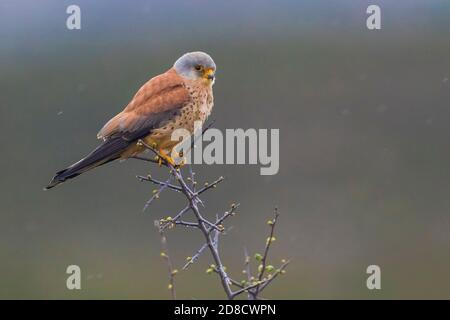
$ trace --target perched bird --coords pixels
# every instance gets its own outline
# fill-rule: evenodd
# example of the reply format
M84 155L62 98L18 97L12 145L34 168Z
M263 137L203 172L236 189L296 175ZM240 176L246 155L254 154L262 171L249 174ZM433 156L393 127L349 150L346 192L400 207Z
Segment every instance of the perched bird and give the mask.
M213 104L213 93L212 88L215 78L216 65L213 60L208 54L201 52L189 52L180 57L168 71L151 79L141 87L123 111L118 114L108 121L98 133L97 138L104 140L101 144L84 158L65 169L58 172L45 189L49 189L94 168L117 159L126 159L137 155L146 149L143 145L138 143L140 139L147 144L155 147L167 162L172 160L169 156L172 149L179 142L171 140L171 133L176 129L180 128L187 129L192 135L194 131L194 121L204 122L212 110Z

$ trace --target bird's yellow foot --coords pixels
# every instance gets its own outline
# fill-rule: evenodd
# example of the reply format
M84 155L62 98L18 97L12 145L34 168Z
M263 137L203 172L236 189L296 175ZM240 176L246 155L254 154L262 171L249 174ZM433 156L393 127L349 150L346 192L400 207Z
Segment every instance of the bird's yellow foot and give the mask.
M185 164L186 166L187 161L186 157L182 157L182 159L179 163L179 164L175 166L178 168L182 168Z
M174 166L176 165L175 162L172 157L171 157L164 152L164 150L160 149L159 152L159 158L158 162L161 167L163 159L166 163L172 164L170 165Z

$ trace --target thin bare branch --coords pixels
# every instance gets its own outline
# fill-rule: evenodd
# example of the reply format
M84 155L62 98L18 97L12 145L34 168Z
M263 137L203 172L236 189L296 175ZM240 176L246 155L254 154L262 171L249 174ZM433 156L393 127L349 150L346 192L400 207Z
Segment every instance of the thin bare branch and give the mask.
M187 262L182 268L184 270L185 270L192 264L196 262L196 261L202 253L208 246L208 244L206 243L204 244L203 244L201 248L198 250L197 251L194 256L190 257L188 257L188 261Z
M221 227L220 227L225 220L230 217L234 215L236 210L240 205L241 204L232 204L230 210L225 212L220 218L216 218L216 219L215 225L220 228L218 229L222 231L224 230L223 226Z
M163 230L169 227L175 221L177 221L182 218L182 217L185 213L191 209L189 205L188 205L179 212L176 216L171 219L171 221L164 221L160 224L160 228L164 229Z
M245 273L247 276L247 282L250 283L252 276L250 265L250 257L246 248L244 246L244 269ZM255 300L257 297L253 292L249 291L248 294L248 300Z
M157 190L156 191L152 196L146 203L144 206L143 211L145 211L150 205L154 200L158 199L162 191L166 189L170 184L170 182L172 179L171 175L166 182Z
M212 188L215 188L218 184L224 180L224 177L222 176L220 177L210 184L208 183L204 184L206 185L198 191L197 192L196 194L199 195L208 190Z
M267 262L267 258L271 244L275 241L274 234L275 228L279 215L278 210L276 207L274 210L274 215L273 219L269 220L270 231L269 236L267 239L263 256L262 255L261 265L258 270L258 281L261 281L263 277L266 270ZM255 291L257 296L259 292L259 286L257 286Z
M174 223L175 225L179 225L187 227L195 228L199 228L199 224L194 222L189 222L178 220L180 221L175 221Z
M167 240L165 234L160 230L161 241L161 245L162 249L161 256L166 262L168 268L169 278L169 282L168 289L170 290L172 299L176 300L175 279L175 275L177 274L178 270L174 269L173 266L169 253L168 247L167 244Z
M155 179L149 175L145 176L137 175L136 178L138 178L139 181L146 181L151 182L157 185L164 186L166 186L171 189L178 192L181 192L181 188L175 185L162 181Z
M268 278L266 282L260 285L262 286L259 287L259 291L258 293L262 292L277 276L284 273L285 269L288 265L290 262L290 260L286 261L273 273L273 275L269 278Z

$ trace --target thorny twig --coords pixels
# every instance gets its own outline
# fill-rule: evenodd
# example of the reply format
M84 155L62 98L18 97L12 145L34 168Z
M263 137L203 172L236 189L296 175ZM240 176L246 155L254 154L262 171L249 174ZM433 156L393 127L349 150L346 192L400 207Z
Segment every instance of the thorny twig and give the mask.
M278 208L275 208L274 217L274 218L268 221L268 223L270 227L270 234L266 241L266 244L263 256L262 257L261 264L258 268L258 281L262 281L265 271L266 273L267 262L267 258L271 244L275 241L274 232L278 217L279 217ZM256 286L255 293L256 297L258 295L260 288L260 286Z
M185 270L192 264L197 260L204 250L208 247L207 243L206 243L202 245L202 247L198 250L194 256L190 257L187 258L187 263L181 268L184 270Z
M160 230L161 241L161 245L162 249L161 256L166 261L168 269L169 275L169 282L168 289L170 290L172 299L176 301L175 280L175 276L178 272L178 270L173 268L173 265L170 257L168 248L167 243L167 239L165 235L163 230Z
M155 200L159 198L160 193L167 189L184 195L189 203L173 217L166 217L156 222L162 237L163 249L162 255L167 261L170 273L169 286L173 298L175 299L174 277L178 270L173 269L171 260L167 253L166 240L164 230L178 226L199 229L203 235L205 242L192 257L188 257L187 262L182 269L186 269L197 260L204 251L208 248L214 262L208 269L207 273L217 273L228 299L233 299L244 293L248 293L248 299L261 299L259 295L279 274L283 274L289 262L282 260L282 265L276 270L271 266L267 266L267 258L271 243L275 240L274 235L274 229L279 215L276 208L274 218L269 220L270 230L270 235L267 240L264 255L254 255L260 263L257 279L251 275L250 258L245 250L245 272L248 278L240 281L230 278L226 272L219 251L219 236L225 233L224 223L229 217L234 216L240 204L232 204L229 210L221 215L217 215L214 221L207 220L201 213L198 205L203 203L199 197L203 193L215 187L225 179L221 177L211 183L207 183L201 188L196 190L195 174L189 165L189 177L185 179L181 172L181 168L165 161L160 160L165 158L151 146L140 139L139 143L155 154L155 159L136 157L136 159L164 164L169 169L170 177L165 181L161 181L150 176L136 176L141 181L147 181L159 186L145 205L144 210ZM183 216L189 211L193 212L195 220L191 221L182 220ZM213 123L203 129L203 134ZM233 292L232 286L239 288ZM191 148L195 145L193 140ZM264 277L265 272L269 274Z
M172 177L169 177L167 181L161 185L161 186L158 190L154 190L153 195L146 203L143 209L144 212L148 207L154 200L158 199L160 194L162 191L170 186L170 182L172 179Z
M138 175L136 176L141 182L144 181L148 181L160 186L165 186L171 189L176 191L181 192L181 188L175 185L165 182L152 178L151 175L143 176Z
M247 275L247 282L250 282L252 277L252 275L250 265L250 257L246 248L244 248L244 268L243 273ZM256 296L250 292L248 292L248 300L252 300L256 299Z

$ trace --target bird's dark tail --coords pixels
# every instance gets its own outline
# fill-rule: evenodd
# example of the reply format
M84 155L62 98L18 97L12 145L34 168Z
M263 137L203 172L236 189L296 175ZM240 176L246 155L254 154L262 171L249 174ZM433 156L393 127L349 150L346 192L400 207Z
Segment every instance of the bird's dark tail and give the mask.
M123 151L130 145L130 141L117 137L105 141L84 158L65 169L57 172L49 184L43 189L46 190L51 189L57 185L75 177L87 171L112 161L118 159Z

